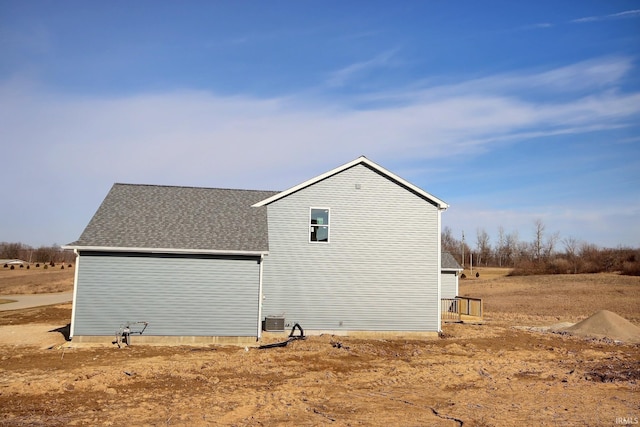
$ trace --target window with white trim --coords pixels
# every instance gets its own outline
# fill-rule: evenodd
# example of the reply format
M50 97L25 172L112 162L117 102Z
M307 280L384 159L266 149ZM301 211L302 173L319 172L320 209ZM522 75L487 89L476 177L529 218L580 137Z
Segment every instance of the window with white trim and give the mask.
M329 243L330 212L329 208L310 208L310 236L309 238L310 242L318 242Z

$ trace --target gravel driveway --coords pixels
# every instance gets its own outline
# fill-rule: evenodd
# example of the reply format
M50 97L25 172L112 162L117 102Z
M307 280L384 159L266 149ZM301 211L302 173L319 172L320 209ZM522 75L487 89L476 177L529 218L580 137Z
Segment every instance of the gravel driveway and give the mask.
M15 310L40 306L51 305L64 303L72 301L73 296L73 292L66 292L62 293L40 294L5 295L0 295L0 300L14 300L15 302L0 304L0 311Z

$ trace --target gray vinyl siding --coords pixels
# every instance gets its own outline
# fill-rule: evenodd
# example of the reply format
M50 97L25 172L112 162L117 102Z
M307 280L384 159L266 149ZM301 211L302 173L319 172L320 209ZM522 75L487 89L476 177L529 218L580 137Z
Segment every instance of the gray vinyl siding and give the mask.
M413 331L438 331L440 326L438 313L439 243L438 209L428 201L365 166L360 164L321 181L268 205L269 253L264 266L263 315L284 315L287 322L299 322L304 329L314 330ZM328 243L309 243L309 211L311 207L330 208L330 239Z
M458 278L455 271L443 271L441 278L441 287L442 285L441 294L441 298L455 298L458 294Z
M74 326L74 336L88 335L92 336L113 335L120 325L128 321L148 321L149 325L144 334L159 336L257 336L259 280L259 258L132 254L119 254L80 252Z

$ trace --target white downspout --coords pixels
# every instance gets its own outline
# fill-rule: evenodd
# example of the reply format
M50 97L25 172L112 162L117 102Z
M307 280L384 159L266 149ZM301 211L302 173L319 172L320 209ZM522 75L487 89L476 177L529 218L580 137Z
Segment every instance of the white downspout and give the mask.
M262 311L263 289L263 272L264 254L260 254L259 278L259 291L258 308L257 331L257 340L260 340L262 331Z
M80 262L80 255L77 249L73 249L76 256L75 264L74 281L73 295L72 304L72 316L71 320L70 329L69 339L71 339L74 335L75 317L77 296L78 284L78 278Z

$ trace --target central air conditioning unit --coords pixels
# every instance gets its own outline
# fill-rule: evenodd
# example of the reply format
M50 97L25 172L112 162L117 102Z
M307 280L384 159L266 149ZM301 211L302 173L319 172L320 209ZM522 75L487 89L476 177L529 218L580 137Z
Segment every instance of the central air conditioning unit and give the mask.
M285 316L266 316L265 318L263 330L269 332L280 332L284 331L285 327Z

